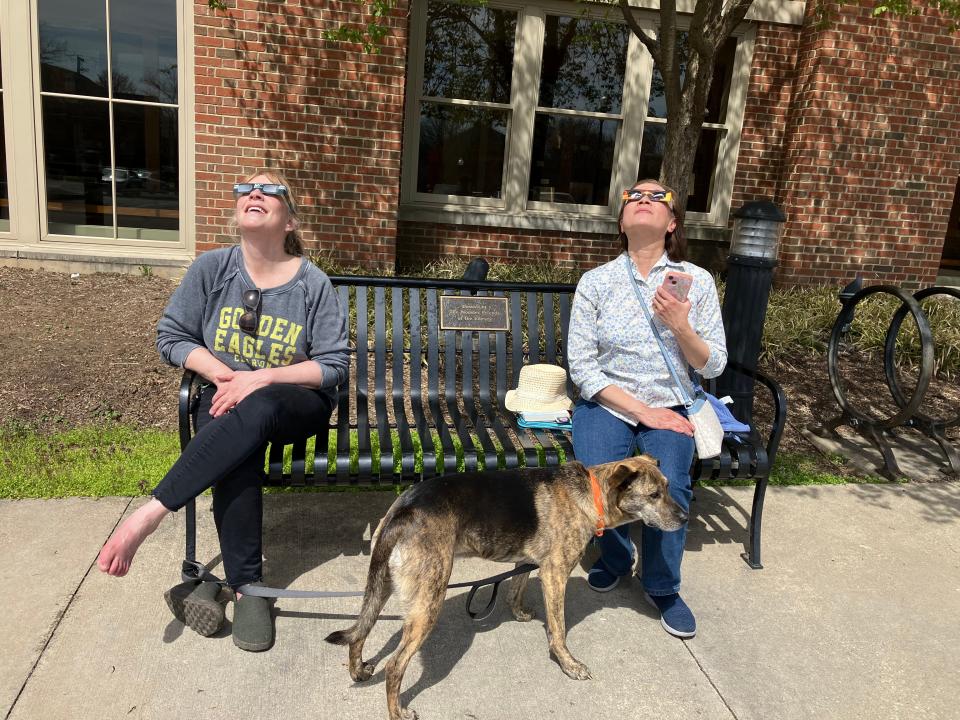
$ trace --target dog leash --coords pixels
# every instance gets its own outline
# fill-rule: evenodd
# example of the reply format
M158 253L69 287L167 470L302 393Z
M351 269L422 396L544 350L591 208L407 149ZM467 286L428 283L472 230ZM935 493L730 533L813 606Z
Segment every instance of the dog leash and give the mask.
M475 621L486 619L495 609L500 584L506 579L538 569L538 565L526 563L512 569L483 579L449 584L446 589L471 587L466 599L466 612ZM250 584L246 584L236 589L240 594L270 598L321 598L344 597L362 597L365 593L361 591L316 591L275 588ZM202 563L195 561L183 560L183 575L185 580L193 579L225 585L225 581L210 573ZM476 611L472 608L473 600L478 590L488 585L493 586L490 599L484 608Z

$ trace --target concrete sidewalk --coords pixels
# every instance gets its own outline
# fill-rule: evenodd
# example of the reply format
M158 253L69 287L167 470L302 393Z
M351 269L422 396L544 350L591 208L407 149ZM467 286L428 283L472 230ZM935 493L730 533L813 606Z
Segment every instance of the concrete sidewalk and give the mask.
M424 720L642 717L724 719L957 718L960 657L960 483L770 488L764 514L763 571L751 571L740 558L752 488L698 489L685 562L684 596L697 613L700 634L686 643L668 636L643 600L635 579L602 596L588 589L583 568L577 568L566 590L570 650L593 670L593 681L570 681L548 656L538 580L532 580L527 596L538 617L525 625L513 621L503 603L486 622L474 623L463 612L464 590L451 591L437 628L407 672L402 697ZM128 578L109 579L92 566L98 551L123 514L144 500L104 499L0 502L0 579L6 589L0 621L0 718L7 720L166 718L328 718L368 720L386 717L383 660L396 647L400 622L392 600L368 641L367 654L379 662L373 679L356 686L346 672L347 649L324 644L322 637L351 623L360 599L278 601L276 646L264 654L246 653L233 647L228 624L215 638L202 638L171 618L161 592L179 580L183 518L171 519L143 545ZM371 530L393 498L389 493L269 496L266 517L267 580L299 588L362 589ZM456 565L453 581L482 577L505 567L471 559ZM201 510L201 560L216 560L212 517Z

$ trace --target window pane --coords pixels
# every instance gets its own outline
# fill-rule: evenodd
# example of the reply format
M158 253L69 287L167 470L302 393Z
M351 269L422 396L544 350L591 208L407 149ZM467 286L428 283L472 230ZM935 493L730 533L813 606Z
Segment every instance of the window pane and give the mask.
M539 106L608 113L620 113L629 31L624 25L589 20L584 18L548 16L546 20L539 100Z
M110 11L113 96L117 98L159 101L169 103L177 103L177 59L176 0L152 0L146 3L138 0L110 0Z
M666 129L665 125L647 122L644 126L642 140L640 161L637 179L659 178L665 149Z
M41 67L41 90L82 95L107 96L107 74L105 4L104 0L38 0L39 48Z
M616 136L620 121L538 114L535 121L529 198L533 200L599 205L607 205Z
M732 76L734 59L737 42L736 38L730 37L717 52L711 86L703 121L713 123L725 123L726 100ZM648 108L648 117L666 118L666 103L664 81L659 69L655 65L653 73ZM678 37L681 73L681 86L685 75L687 52L687 32L680 32Z
M687 203L687 210L698 212L709 212L711 203L711 192L712 180L717 160L720 141L722 131L715 129L703 129L701 135L694 162L693 177L691 181L692 191Z
M686 210L696 212L710 212L711 199L711 184L717 160L720 141L722 136L723 130L705 128L702 131L694 161L693 177L691 181L692 193L688 198ZM644 128L640 161L637 179L659 178L665 146L666 128L664 124L656 124L647 122Z
M515 12L497 9L433 2L428 7L423 93L427 96L505 103L509 103L517 16Z
M501 197L508 114L504 111L424 103L421 110L418 176L417 192L482 197Z
M116 182L118 233L120 237L142 237L137 229L160 229L176 231L179 225L177 109L123 104L114 104L116 151Z
M50 97L43 97L42 113L48 220L50 232L58 234L112 236L112 209L108 104L104 102Z

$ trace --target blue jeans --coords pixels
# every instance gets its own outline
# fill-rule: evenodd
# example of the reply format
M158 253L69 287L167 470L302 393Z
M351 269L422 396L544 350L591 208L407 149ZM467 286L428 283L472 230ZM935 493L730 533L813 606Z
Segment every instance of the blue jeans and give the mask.
M617 418L597 403L582 400L577 403L572 417L574 450L577 460L588 466L621 460L633 456L636 450L658 458L662 472L668 480L670 495L687 512L692 494L690 471L695 445L693 438L670 430L652 429L642 425L631 425ZM641 547L642 567L641 582L644 590L653 596L669 595L680 591L680 568L684 549L687 527L685 523L679 530L668 532L643 526ZM599 539L601 554L598 564L615 576L628 575L631 569L633 556L629 524L605 531Z

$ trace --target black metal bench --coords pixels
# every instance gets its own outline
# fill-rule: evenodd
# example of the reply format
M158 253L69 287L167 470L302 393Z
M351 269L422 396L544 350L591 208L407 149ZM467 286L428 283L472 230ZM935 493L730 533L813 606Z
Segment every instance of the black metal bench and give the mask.
M520 429L513 413L503 410L506 391L516 387L521 366L542 361L567 366L564 350L574 290L573 285L524 284L478 281L344 276L331 278L345 308L350 307L349 334L352 348L349 381L340 388L337 408L328 427L317 427L313 453L306 442L269 448L267 486L394 486L457 470L458 462L464 470L558 464L574 456L569 435L561 431ZM752 478L756 483L750 526L748 563L760 568L760 525L765 488L785 420L786 402L778 384L758 372L748 373L771 392L774 418L771 431L764 438L756 431L725 442L722 456L706 461L694 460L693 479ZM450 296L495 298L509 319L509 330L465 330L441 328L441 306ZM195 375L187 370L180 386L179 421L181 448L190 441ZM187 532L184 580L197 576L195 508L192 502L186 508ZM330 444L331 433L335 433L334 450L323 452ZM575 398L575 389L568 380L568 393Z

